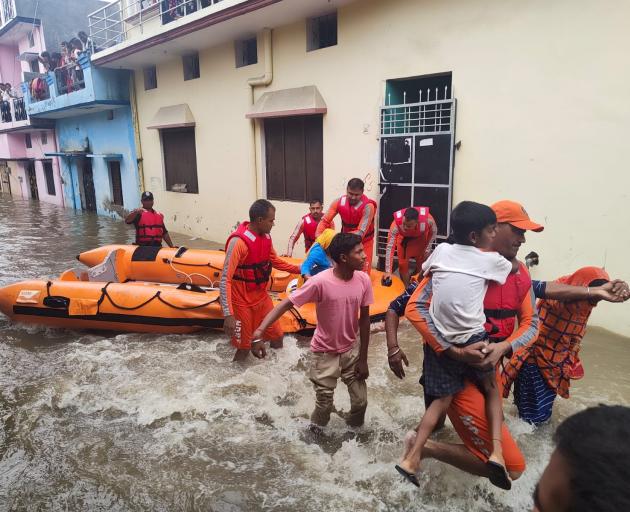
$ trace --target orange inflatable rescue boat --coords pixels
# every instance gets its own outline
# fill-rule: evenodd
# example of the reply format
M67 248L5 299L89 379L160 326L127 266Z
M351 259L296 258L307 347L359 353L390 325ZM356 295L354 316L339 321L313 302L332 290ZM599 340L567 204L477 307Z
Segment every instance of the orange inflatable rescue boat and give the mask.
M224 326L218 287L206 287L184 282L172 283L141 281L131 281L126 273L130 263L128 246L108 246L109 250L100 263L87 270L70 270L63 273L58 280L36 280L19 282L0 289L0 311L13 320L22 323L43 325L55 328L104 330L122 332L186 333L212 328L219 329ZM391 287L383 287L381 283L382 273L373 269L371 276L376 302L370 306L370 315L372 322L382 320L391 301L403 292L404 286L398 278L394 278ZM309 334L316 326L315 304L307 304L299 308L290 309L280 320L284 332ZM278 303L287 296L285 290L281 293L269 291L274 303ZM147 266L141 269L148 273L157 271ZM219 263L217 258L211 264ZM159 270L162 265L155 265ZM219 251L202 251L206 253Z
M218 287L221 278L225 253L218 250L188 249L184 247L176 248L128 245L107 245L77 255L78 260L89 267L93 267L104 262L113 251L117 251L116 266L120 275L124 275L126 280L179 284L185 282L201 286ZM285 291L288 284L296 276L288 273L274 269L271 276L269 290L279 292ZM284 258L292 263L299 264L300 260Z

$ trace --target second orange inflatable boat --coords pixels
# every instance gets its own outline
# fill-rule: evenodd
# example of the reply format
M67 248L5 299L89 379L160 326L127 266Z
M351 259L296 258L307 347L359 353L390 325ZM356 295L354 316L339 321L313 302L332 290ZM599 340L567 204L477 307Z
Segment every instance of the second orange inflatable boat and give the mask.
M117 254L115 263L121 282L128 280L178 284L184 282L207 287L218 287L221 278L225 252L216 250L188 249L184 247L176 248L127 245L107 245L77 255L78 260L89 267L93 267L103 263L115 250ZM269 290L279 292L284 291L291 279L298 276L274 269L271 276ZM289 258L284 259L299 266L300 260Z

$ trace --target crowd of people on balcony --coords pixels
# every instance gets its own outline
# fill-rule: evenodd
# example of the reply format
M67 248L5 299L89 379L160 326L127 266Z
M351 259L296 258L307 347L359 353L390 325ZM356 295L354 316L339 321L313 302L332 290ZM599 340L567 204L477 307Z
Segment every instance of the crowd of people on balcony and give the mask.
M12 86L10 83L0 83L0 113L2 122L8 122L24 120L27 118L22 97L18 93ZM14 109L14 116L11 111L11 103L13 103Z
M161 0L162 23L165 24L197 11L200 8L206 8L222 0ZM145 0L145 3L149 3L150 5L157 4L159 0Z
M59 94L64 94L84 88L84 80L83 71L79 62L80 54L85 53L92 54L93 46L91 39L84 31L80 31L77 36L72 38L68 41L61 41L60 52L51 52L45 51L40 54L39 61L45 72L54 72L57 84ZM36 102L46 98L48 94L48 88L44 77L37 77L30 81L31 95Z

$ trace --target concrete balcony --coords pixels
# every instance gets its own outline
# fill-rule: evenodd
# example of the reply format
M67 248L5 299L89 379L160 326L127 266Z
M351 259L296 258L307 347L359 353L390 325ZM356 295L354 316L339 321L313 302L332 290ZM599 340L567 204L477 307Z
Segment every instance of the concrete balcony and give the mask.
M110 110L129 105L129 81L130 73L125 70L116 70L97 67L91 64L89 53L82 53L76 63L47 73L44 77L47 92L43 84L22 83L27 113L31 118L56 119L86 114L106 110Z
M101 66L121 67L128 69L138 69L149 64L159 64L193 49L199 50L257 34L262 28L274 28L328 13L358 0L177 0L171 3L155 0L116 0L89 15L89 27L94 49L93 61Z

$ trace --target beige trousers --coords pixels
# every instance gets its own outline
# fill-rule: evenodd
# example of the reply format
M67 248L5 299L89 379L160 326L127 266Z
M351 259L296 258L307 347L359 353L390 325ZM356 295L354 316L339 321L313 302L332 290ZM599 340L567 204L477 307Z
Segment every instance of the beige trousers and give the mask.
M314 386L316 397L315 409L311 415L311 421L317 425L324 426L329 422L330 416L334 409L333 398L338 379L341 378L342 382L347 386L351 403L351 410L344 415L347 424L351 426L361 426L364 422L365 413L367 406L367 388L365 380L358 380L355 376L355 368L359 358L359 343L355 343L351 350L343 354L323 353L311 352L309 377Z

